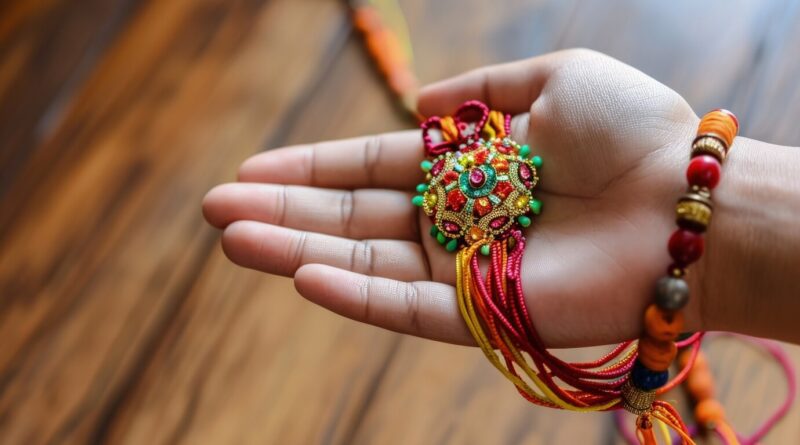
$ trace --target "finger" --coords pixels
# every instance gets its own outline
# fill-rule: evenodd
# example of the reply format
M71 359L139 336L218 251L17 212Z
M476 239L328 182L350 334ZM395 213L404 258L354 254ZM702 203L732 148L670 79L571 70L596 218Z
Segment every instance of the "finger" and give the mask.
M418 101L418 109L424 116L447 115L455 111L460 104L468 100L479 100L487 104L490 108L513 114L521 113L529 110L533 101L538 97L551 73L568 59L587 50L565 50L514 62L484 67L470 71L455 77L431 84L421 89Z
M237 220L252 220L297 229L356 239L378 238L412 240L418 239L418 221L416 208L410 204L411 194L397 191L369 189L350 191L270 184L240 183L229 183L214 188L204 197L203 210L206 219L213 225L222 229Z
M403 282L385 278L368 276L318 264L310 264L299 269L295 276L295 285L299 293L309 300L345 317L398 332L450 343L474 345L473 340L460 316L453 287L433 282Z
M359 241L315 233L296 230L252 221L236 221L224 230L222 238L222 247L228 257L235 263L241 266L283 276L293 276L298 268L306 264L319 263L371 275L376 275L401 280L427 280L430 276L421 245L414 242L386 240L371 240Z
M267 151L254 156L244 162L239 170L239 180L243 182L263 182L347 189L362 188L387 188L409 190L423 178L419 165L424 156L421 136L419 131L405 131L379 135L289 147Z

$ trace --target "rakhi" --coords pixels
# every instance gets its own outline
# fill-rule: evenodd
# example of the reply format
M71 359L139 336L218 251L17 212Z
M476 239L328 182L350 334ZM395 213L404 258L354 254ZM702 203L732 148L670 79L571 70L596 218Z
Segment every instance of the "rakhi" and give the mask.
M471 334L489 361L512 382L523 397L537 405L582 412L624 409L637 415L637 434L643 444L654 444L653 421L673 429L688 443L693 443L688 430L675 409L670 404L655 398L684 380L696 359L703 333L695 333L678 340L683 326L681 310L688 300L688 287L683 279L686 267L700 257L703 247L702 233L710 222L711 210L710 190L719 182L720 166L738 130L738 124L730 111L716 110L703 117L692 149L693 157L687 172L690 188L677 204L678 230L670 237L668 250L674 261L656 287L656 297L645 313L645 331L639 341L625 341L597 361L572 363L563 361L549 352L539 336L526 306L521 280L521 264L526 242L522 232L542 210L542 203L533 194L543 162L540 156L532 156L529 145L522 145L510 138L510 115L489 108L479 101L467 101L452 116L430 117L421 124L424 147L428 158L420 163L427 180L419 185L412 202L421 207L433 223L430 234L448 251L456 253L456 290L460 312ZM670 381L668 370L679 348L690 347L689 357L684 367ZM478 252L489 259L488 272L481 272ZM663 434L667 443L671 442L670 434Z

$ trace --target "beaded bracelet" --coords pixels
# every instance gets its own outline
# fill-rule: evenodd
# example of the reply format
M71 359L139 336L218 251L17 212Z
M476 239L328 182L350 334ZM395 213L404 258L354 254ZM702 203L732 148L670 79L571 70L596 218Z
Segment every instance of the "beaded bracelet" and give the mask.
M676 342L682 327L681 309L688 300L688 287L683 279L686 267L700 257L703 247L702 233L710 221L711 211L710 190L718 183L720 166L739 128L735 118L727 111L715 110L704 117L693 145L693 156L687 175L691 188L677 205L678 230L670 237L669 250L674 261L667 276L658 282L655 302L645 312L645 334L637 341L623 342L597 361L573 363L565 362L549 352L536 331L526 305L521 282L521 262L525 246L522 230L542 211L542 204L533 194L543 162L540 156L531 156L531 148L510 139L510 115L490 109L480 101L465 102L452 116L429 118L421 124L424 145L428 158L420 164L426 175L426 182L419 185L412 203L421 207L433 223L430 234L450 252L456 251L456 288L459 308L467 327L490 362L513 383L524 398L538 405L583 412L625 409L638 415L637 428L644 443L656 443L651 427L654 420L674 429L688 443L693 443L678 413L667 402L655 400L656 396L679 384L686 377L697 355L703 334L698 332ZM691 347L686 365L670 382L667 370L679 348ZM489 257L490 265L485 275L480 271L478 253Z
M655 401L657 390L665 385L668 379L668 370L677 354L677 348L674 342L683 329L683 317L681 310L689 300L689 288L683 278L688 266L699 259L703 252L704 246L703 234L710 223L712 213L711 190L719 183L721 166L738 131L738 121L730 111L718 109L707 113L701 120L692 148L692 157L686 172L689 189L679 200L676 206L676 220L678 227L669 238L668 249L673 262L668 268L668 274L657 282L655 301L647 307L644 317L645 329L638 342L638 356L631 371L630 378L623 387L623 406L627 411L639 415L637 425L645 443L655 443L651 426L651 412L664 403ZM709 414L722 423L721 409L708 406L716 412ZM655 416L667 416L668 407L661 411L656 411Z

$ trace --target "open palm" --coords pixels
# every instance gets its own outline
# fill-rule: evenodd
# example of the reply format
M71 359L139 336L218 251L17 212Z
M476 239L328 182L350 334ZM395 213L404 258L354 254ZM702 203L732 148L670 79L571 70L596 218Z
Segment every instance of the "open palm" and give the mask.
M495 109L514 114L511 137L528 145L545 160L536 194L544 202L544 211L526 231L528 242L523 269L523 285L532 318L546 344L556 347L601 344L637 336L643 308L651 299L653 282L665 273L669 260L665 247L673 223L672 204L685 186L681 175L698 117L678 94L640 72L607 56L584 50L570 50L504 65L484 68L424 88L418 106L424 115L448 115L467 99L478 99ZM345 316L393 330L449 342L469 344L473 342L460 317L455 298L455 258L428 235L431 223L410 201L414 186L424 178L418 166L424 155L419 130L277 149L254 156L240 167L239 182L222 185L210 191L204 202L204 213L211 224L224 229L223 248L235 263L270 273L294 277L298 291L307 298ZM700 328L702 309L695 300L687 309L687 327Z

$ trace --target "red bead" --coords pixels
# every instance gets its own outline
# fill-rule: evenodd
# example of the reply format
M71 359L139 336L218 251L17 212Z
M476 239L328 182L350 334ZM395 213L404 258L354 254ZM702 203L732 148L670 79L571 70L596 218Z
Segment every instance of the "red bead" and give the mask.
M720 177L720 164L714 157L707 155L701 155L693 158L690 163L687 169L686 176L689 184L712 189L718 184Z
M478 217L482 217L489 213L492 209L492 205L488 198L484 197L475 200L474 204L473 211Z
M704 248L704 241L702 235L693 232L685 229L678 229L671 236L668 243L668 249L671 256L676 263L681 266L685 266L694 262L702 255Z
M509 182L505 181L499 181L496 185L493 191L493 195L494 194L504 200L514 189L513 185Z
M451 170L447 172L446 172L443 177L443 182L445 185L449 184L454 181L458 180L459 176L460 175L456 172Z
M454 189L448 193L446 198L447 200L446 204L446 208L453 211L458 212L463 208L467 200L467 198L463 195L459 189Z
M481 165L485 163L487 159L489 154L487 150L481 150L474 154L474 156L476 165Z

